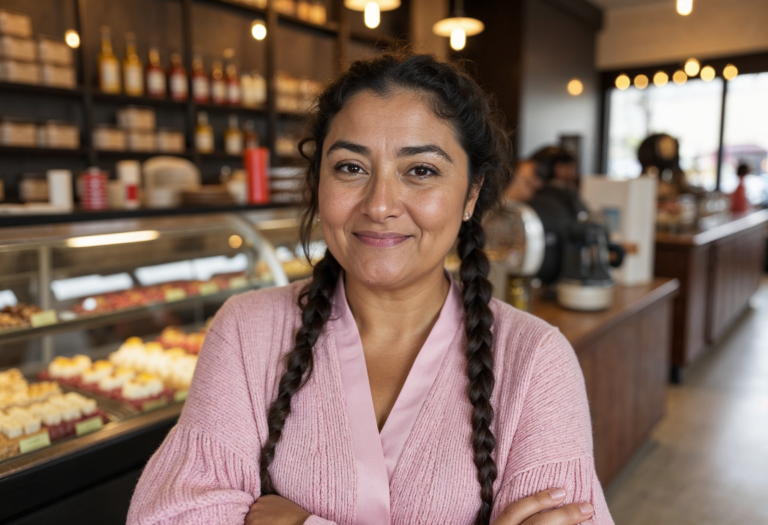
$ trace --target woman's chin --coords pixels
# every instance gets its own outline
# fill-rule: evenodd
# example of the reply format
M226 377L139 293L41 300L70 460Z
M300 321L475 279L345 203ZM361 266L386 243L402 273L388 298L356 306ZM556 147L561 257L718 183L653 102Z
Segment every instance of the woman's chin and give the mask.
M384 260L373 260L363 264L352 264L350 270L346 272L367 286L378 288L391 288L396 287L409 280L414 272L415 268L409 268L407 264L397 264Z

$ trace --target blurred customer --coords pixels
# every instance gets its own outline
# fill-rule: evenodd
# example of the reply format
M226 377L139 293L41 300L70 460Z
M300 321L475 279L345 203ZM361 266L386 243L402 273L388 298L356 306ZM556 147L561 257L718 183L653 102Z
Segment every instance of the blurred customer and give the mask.
M506 200L510 200L522 202L529 202L542 187L543 183L536 173L536 163L532 160L526 159L520 161L517 165L513 180L505 191L504 196Z
M574 222L587 220L589 214L587 208L576 193L576 158L564 149L554 146L547 146L537 151L531 158L535 163L537 175L543 186L528 203L539 216L545 231L545 251L544 260L538 276L544 285L553 284L560 276L562 261L562 251L568 227Z
M737 169L737 175L739 179L739 183L737 187L731 195L731 211L734 213L743 213L747 211L749 204L747 199L746 190L744 182L744 178L749 174L751 170L749 166L744 163L740 163Z
M638 159L642 167L642 175L658 177L658 204L662 206L676 202L679 195L689 191L685 179L685 174L679 164L679 142L669 134L659 133L648 136L641 144L638 149Z

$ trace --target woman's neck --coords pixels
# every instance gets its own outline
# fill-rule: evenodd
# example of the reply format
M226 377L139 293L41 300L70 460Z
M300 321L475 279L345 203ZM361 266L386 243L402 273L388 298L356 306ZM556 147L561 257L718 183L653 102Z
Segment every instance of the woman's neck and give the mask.
M438 317L450 288L450 282L446 277L442 266L436 268L427 275L410 285L392 290L370 287L345 272L345 282L346 298L363 340L374 338L374 340L395 342L401 340L424 339L423 334L428 334Z

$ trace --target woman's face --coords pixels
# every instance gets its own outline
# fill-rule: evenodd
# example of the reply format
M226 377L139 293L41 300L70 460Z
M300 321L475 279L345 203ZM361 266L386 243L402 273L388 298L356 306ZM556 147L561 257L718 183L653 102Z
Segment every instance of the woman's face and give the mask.
M465 212L473 213L479 187L475 185L468 199L467 157L448 122L436 116L422 96L411 91L399 90L390 96L380 97L368 91L354 95L334 118L323 146L319 186L319 215L324 236L330 250L349 275L373 287L394 288L405 287L443 266L444 259L456 239Z

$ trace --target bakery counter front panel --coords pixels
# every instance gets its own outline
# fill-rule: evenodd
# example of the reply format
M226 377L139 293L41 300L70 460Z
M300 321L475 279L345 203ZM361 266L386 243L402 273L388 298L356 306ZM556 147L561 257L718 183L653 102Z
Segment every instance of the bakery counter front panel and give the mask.
M293 210L277 210L247 215L216 215L113 221L4 229L0 244L0 502L0 521L24 520L55 502L56 511L74 517L93 484L111 483L124 489L111 497L127 506L133 485L116 481L127 472L138 472L180 415L210 320L227 297L252 289L281 285L310 274L311 266L302 260L296 218Z

